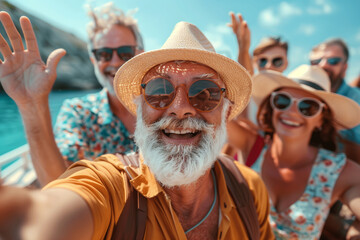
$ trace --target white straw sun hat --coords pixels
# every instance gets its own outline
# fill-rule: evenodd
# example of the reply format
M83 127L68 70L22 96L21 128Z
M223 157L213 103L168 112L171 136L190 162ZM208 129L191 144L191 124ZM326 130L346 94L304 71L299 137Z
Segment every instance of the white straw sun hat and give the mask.
M215 50L209 41L197 27L187 22L179 22L175 27L173 31L161 49L145 52L134 57L121 66L117 72L114 79L114 88L117 96L122 103L134 114L136 114L136 106L133 101L135 97L141 94L141 82L145 74L153 67L159 64L171 61L181 60L192 61L203 64L213 69L218 73L225 85L226 90L225 95L233 104L231 108L231 112L229 118L231 119L238 115L248 104L251 92L251 78L248 72L238 63L222 55L216 53Z
M265 98L271 94L275 90L284 87L299 88L307 91L321 98L330 108L333 114L335 121L343 127L348 128L354 127L360 123L360 105L351 99L341 95L331 92L330 80L326 72L318 66L302 65L291 72L287 77L278 72L270 70L262 71L253 77L253 96L255 103L259 106Z

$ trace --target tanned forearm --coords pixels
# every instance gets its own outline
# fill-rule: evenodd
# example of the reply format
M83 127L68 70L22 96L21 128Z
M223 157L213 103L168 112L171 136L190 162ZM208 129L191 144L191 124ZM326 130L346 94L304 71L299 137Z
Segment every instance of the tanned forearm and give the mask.
M31 191L24 188L20 188L0 186L0 239L4 239L45 240L49 239L56 240L68 240L72 239L81 240L90 240L93 233L93 224L91 211L86 202L77 194L71 191L64 189L51 189L43 191Z
M35 103L30 103L25 106L18 106L22 117L28 142L29 143L31 158L39 181L42 186L57 178L66 170L66 166L62 156L56 144L53 132L50 111L47 98L41 102Z
M360 172L360 167L357 163L353 162L348 159L338 179L333 192L335 194L339 191L341 192L339 198L343 203L347 205L353 214L355 216L356 220L349 230L348 234L346 239L360 239L360 223L359 225L360 217L360 177L358 173Z
M345 153L347 157L348 158L354 161L359 164L360 164L360 144L355 143L344 139L343 141L345 146Z
M246 69L250 74L251 75L255 74L254 73L251 57L249 53L249 51L239 49L238 60L239 63L246 68Z

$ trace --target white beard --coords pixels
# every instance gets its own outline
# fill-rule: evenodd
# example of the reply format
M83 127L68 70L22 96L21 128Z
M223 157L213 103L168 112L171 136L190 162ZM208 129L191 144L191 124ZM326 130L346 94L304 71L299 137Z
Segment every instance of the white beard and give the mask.
M230 101L224 98L224 103L220 125L216 130L212 124L207 124L204 120L196 118L190 118L179 120L173 117L165 117L147 127L143 120L141 103L136 101L137 107L137 120L136 129L134 134L135 140L144 159L144 162L149 168L159 183L168 188L178 186L187 185L193 183L206 173L206 171L212 167L227 139L226 126L226 116ZM170 126L181 126L184 128L195 129L201 131L202 136L197 146L191 145L179 145L167 144L159 139L160 130Z
M110 81L104 74L100 72L97 66L94 66L94 69L95 75L98 81L102 86L104 88L106 88L111 95L116 96L113 85L113 81Z

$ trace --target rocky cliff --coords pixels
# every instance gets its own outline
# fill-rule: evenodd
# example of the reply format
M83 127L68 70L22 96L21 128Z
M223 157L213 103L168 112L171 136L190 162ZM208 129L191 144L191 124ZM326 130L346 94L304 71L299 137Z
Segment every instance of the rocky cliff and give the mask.
M52 51L58 48L64 48L67 52L60 62L57 68L57 77L53 89L87 89L98 88L100 87L95 77L93 67L89 59L86 43L72 34L68 33L49 24L29 13L23 11L10 3L6 1L0 0L0 10L9 12L15 22L15 24L21 35L22 35L20 24L18 20L21 16L25 16L29 17L33 25L41 56L44 62ZM1 23L0 26L0 33L8 41L7 35ZM0 56L2 58L1 53Z

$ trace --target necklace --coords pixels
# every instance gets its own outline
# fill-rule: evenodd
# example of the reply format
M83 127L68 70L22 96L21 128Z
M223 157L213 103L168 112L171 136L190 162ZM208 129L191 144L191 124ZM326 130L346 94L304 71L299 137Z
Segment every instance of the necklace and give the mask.
M189 229L185 231L185 234L189 233L191 231L197 227L206 220L206 219L210 214L214 208L215 204L216 204L217 196L217 185L215 175L212 169L211 171L213 179L214 187L214 199L210 209L207 213L203 219L202 219L195 225Z

